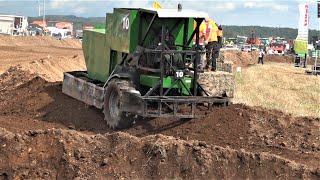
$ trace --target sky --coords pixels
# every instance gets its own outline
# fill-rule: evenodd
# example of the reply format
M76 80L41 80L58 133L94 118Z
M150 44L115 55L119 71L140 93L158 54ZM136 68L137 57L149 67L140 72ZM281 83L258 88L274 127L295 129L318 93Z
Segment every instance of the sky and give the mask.
M284 27L297 28L299 15L298 8L298 3L309 2L310 4L310 18L309 20L311 29L319 29L319 21L317 17L317 0L308 0L310 1L301 0L220 0L157 0L163 8L176 8L177 4L181 3L184 9L192 9L207 12L211 18L215 20L218 23L224 25L253 25L273 27ZM45 12L49 15L74 15L82 17L105 17L105 14L112 12L112 9L118 7L133 7L148 8L152 7L153 0L70 0L40 0L41 6L41 16L43 13L43 2L45 1ZM30 16L38 16L39 0L0 0L0 14L10 14Z

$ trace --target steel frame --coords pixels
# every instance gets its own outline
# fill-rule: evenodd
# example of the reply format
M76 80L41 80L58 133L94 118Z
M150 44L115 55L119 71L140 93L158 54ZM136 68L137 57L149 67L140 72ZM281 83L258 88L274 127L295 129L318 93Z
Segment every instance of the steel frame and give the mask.
M199 27L204 18L194 18L197 24L195 29L190 37L188 37L188 28L189 18L185 18L177 21L175 26L170 29L169 33L172 32L177 25L184 22L184 32L182 50L170 50L165 43L166 25L165 27L164 22L162 22L161 33L161 44L157 48L153 49L145 48L144 52L149 53L161 53L160 69L155 69L151 68L141 67L140 68L147 71L155 73L159 73L160 79L145 95L141 97L143 104L143 110L141 115L145 117L170 117L191 118L195 118L195 108L197 104L207 103L209 107L213 104L228 105L229 99L225 98L209 97L207 92L201 87L197 81L198 77L198 63L200 58L199 31ZM165 71L164 67L166 61L169 65L171 70L176 71L175 67L169 62L164 57L165 54L171 54L173 53L178 53L182 54L183 58L183 62L185 63L185 57L187 53L191 54L195 54L195 58L191 60L194 65L194 71L193 92L190 92L183 81L180 79L176 79L173 85L180 82L188 92L190 96L166 96L172 89L171 87L165 91L162 85L163 83L163 78L165 78ZM143 46L146 38L149 34L153 24L156 19L156 13L154 13L151 20L148 25L146 33L142 36L142 21L140 22L139 31L139 45ZM178 114L178 108L179 104L189 104L191 107L191 113L187 114ZM194 36L196 36L196 46L195 50L188 50L189 45L191 42ZM207 97L198 96L197 93L199 89L207 95ZM150 108L150 104L157 104L157 110L155 111ZM145 12L140 12L140 19L144 18L148 22L147 18L144 15ZM157 19L157 21L163 21L162 19ZM169 113L164 111L169 109ZM158 90L159 94L154 93Z

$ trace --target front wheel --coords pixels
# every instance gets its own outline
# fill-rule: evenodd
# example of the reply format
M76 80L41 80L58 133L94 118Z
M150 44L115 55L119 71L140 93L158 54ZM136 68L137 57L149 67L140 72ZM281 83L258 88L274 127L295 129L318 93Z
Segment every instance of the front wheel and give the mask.
M127 113L123 111L121 107L122 99L122 94L121 89L128 84L129 84L129 82L125 80L114 79L109 82L106 88L104 98L104 105L103 112L105 117L104 118L107 122L108 126L113 129L121 129L130 127L133 123L133 118L130 117Z

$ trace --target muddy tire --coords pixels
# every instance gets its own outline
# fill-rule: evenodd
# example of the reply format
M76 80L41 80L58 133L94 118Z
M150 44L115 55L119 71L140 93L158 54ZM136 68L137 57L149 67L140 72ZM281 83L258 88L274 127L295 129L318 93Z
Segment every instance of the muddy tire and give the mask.
M127 88L129 83L129 82L125 80L115 79L109 82L106 88L104 98L104 104L103 108L104 118L106 121L108 126L113 129L123 129L132 126L133 122L133 118L129 115L127 113L123 112L121 108L122 96L122 89Z

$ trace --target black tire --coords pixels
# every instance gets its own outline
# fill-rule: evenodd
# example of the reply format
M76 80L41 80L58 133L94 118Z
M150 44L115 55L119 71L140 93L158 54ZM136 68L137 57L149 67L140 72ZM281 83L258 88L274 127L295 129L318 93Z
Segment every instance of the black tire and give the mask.
M122 94L121 89L125 87L128 83L128 81L117 79L112 79L108 84L105 91L104 100L104 109L103 107L104 118L107 122L108 126L113 129L123 129L132 126L133 122L134 121L132 117L126 113L122 111L120 107L121 103Z

